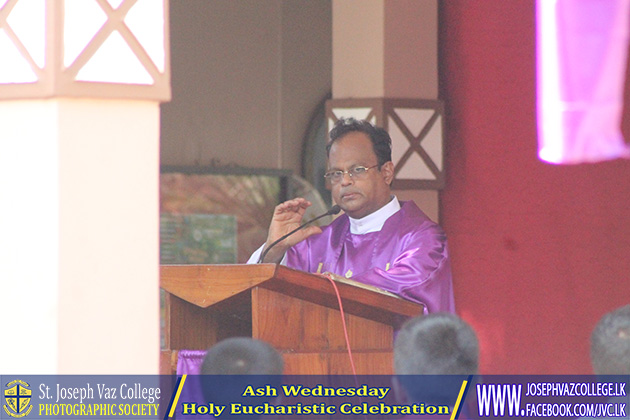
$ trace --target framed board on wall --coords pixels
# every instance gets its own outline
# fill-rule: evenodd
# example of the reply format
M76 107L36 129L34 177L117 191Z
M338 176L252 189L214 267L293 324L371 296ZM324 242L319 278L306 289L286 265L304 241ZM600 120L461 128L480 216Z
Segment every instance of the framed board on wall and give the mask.
M166 166L161 168L160 181L160 259L162 264L187 264L244 263L255 249L266 240L267 230L275 206L290 196L290 170L260 169L233 167L190 167Z

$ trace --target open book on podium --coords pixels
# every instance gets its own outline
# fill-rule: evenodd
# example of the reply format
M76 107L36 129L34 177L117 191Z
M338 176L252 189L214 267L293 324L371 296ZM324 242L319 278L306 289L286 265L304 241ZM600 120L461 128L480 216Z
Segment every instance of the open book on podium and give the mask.
M166 291L165 314L165 348L162 352L160 373L173 374L177 350L204 350L222 339L237 336L248 336L266 341L281 352L285 361L285 374L352 374L337 295L330 279L274 264L256 264L252 265L161 265L160 270L160 287ZM393 333L406 319L423 313L423 306L400 298L388 292L350 280L337 278L336 284L342 302L349 340L357 374L391 374L393 370Z

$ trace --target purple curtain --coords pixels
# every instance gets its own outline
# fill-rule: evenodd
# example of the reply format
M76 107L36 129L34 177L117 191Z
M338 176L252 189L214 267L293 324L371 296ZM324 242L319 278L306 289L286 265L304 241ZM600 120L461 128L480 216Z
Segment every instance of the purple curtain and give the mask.
M621 131L625 72L627 60L630 25L630 0L537 0L537 103L539 156L542 160L554 163L573 163L594 162L622 157L630 158L630 149L624 141Z
M177 375L187 374L194 375L198 375L201 369L201 365L205 356L206 352L205 350L180 350L178 353L178 358L176 371Z
M189 375L186 380L180 396L180 401L204 403L204 399L201 391L201 387L198 376L201 370L201 366L206 352L205 350L180 350L178 353L178 358L176 372L178 376L185 374ZM181 412L181 403L176 410L176 418L185 418Z

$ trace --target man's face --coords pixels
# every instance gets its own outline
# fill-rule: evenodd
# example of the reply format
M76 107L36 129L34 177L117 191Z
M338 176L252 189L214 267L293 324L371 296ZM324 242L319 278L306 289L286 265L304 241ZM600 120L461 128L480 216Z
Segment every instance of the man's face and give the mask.
M343 178L338 183L332 182L330 186L334 201L352 218L361 218L370 214L379 209L391 200L390 184L393 178L393 162L387 162L379 170L377 166L369 170L360 177L352 177L348 174L344 174ZM378 161L369 138L364 132L350 132L333 143L329 153L328 166L328 171L347 171L359 166L369 168L377 165Z

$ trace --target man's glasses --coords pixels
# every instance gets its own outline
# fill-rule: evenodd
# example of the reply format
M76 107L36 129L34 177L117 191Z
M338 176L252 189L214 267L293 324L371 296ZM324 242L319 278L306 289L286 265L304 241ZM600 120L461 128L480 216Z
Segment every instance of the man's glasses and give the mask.
M369 170L373 168L380 166L378 164L370 167L358 166L354 167L346 171L339 170L327 172L324 176L326 180L332 184L335 184L341 182L345 174L348 174L351 178L355 179L359 179L364 178Z

